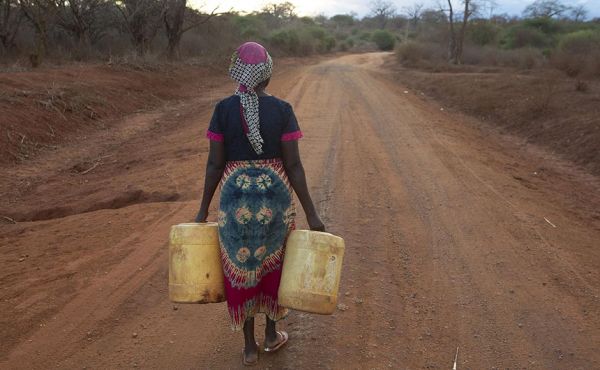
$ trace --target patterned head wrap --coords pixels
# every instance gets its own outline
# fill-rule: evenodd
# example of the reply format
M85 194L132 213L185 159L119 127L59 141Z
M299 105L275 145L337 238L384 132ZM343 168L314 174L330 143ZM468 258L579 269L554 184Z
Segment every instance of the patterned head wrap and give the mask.
M240 97L241 105L241 115L246 135L255 152L259 155L263 153L262 145L264 141L260 133L259 108L259 99L254 89L257 85L271 77L273 64L271 58L266 49L260 44L253 42L246 42L239 47L233 54L229 71L230 77L240 84L235 94Z

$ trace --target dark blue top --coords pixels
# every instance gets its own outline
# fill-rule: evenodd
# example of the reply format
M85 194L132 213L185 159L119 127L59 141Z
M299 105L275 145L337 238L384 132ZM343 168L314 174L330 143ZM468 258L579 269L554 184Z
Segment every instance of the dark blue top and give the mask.
M260 132L263 139L263 154L257 155L246 136L242 122L240 98L236 94L222 100L216 106L207 133L208 139L225 142L226 161L269 159L281 158L281 141L298 140L302 135L296 117L290 104L273 96L259 96L259 108Z

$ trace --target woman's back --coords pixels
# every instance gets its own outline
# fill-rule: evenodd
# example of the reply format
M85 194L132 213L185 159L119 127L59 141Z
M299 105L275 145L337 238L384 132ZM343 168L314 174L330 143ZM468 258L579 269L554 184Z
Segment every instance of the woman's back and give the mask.
M274 96L259 96L260 133L263 139L263 153L259 155L255 152L246 136L247 130L240 109L240 96L233 95L224 99L217 104L208 130L207 136L213 140L225 142L226 161L233 161L281 158L281 141L298 140L302 135L296 117L290 104Z

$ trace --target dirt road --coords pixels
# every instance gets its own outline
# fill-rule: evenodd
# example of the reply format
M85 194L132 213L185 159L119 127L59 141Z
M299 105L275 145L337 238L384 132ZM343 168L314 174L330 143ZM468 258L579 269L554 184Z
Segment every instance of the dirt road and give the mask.
M271 92L293 103L305 136L300 146L313 196L330 232L345 237L347 249L340 296L341 309L329 317L293 312L284 324L292 339L285 350L275 354L261 354L260 369L384 369L451 369L458 348L458 369L600 369L600 185L598 180L516 139L502 136L465 117L452 113L399 85L382 67L386 54L346 56L288 70L275 76ZM170 225L191 220L197 210L207 149L203 135L215 102L234 88L223 76L221 88L208 88L195 99L126 118L116 129L99 132L27 164L2 171L0 215L28 221L0 225L0 312L0 367L22 369L65 368L240 369L242 334L230 332L224 305L173 305L167 298L167 236Z

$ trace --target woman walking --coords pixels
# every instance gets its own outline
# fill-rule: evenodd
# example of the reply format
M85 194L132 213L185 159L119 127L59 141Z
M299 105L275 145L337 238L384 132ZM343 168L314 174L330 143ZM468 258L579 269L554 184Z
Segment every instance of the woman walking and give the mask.
M324 226L317 214L309 193L298 149L298 141L302 135L290 104L265 92L272 72L272 59L264 47L254 42L249 42L240 46L232 57L229 74L239 85L235 94L219 102L216 106L207 134L210 141L210 150L207 164L203 196L196 222L206 222L209 206L219 182L221 183L220 204L218 214L219 233L228 309L233 330L244 330L245 345L242 355L244 365L255 365L258 360L258 346L254 334L254 315L260 312L266 315L264 351L271 352L280 348L289 340L286 332L276 330L276 322L286 316L288 310L278 305L278 291L287 236L295 226L295 210L292 195L292 187L301 201L310 229L324 231Z

